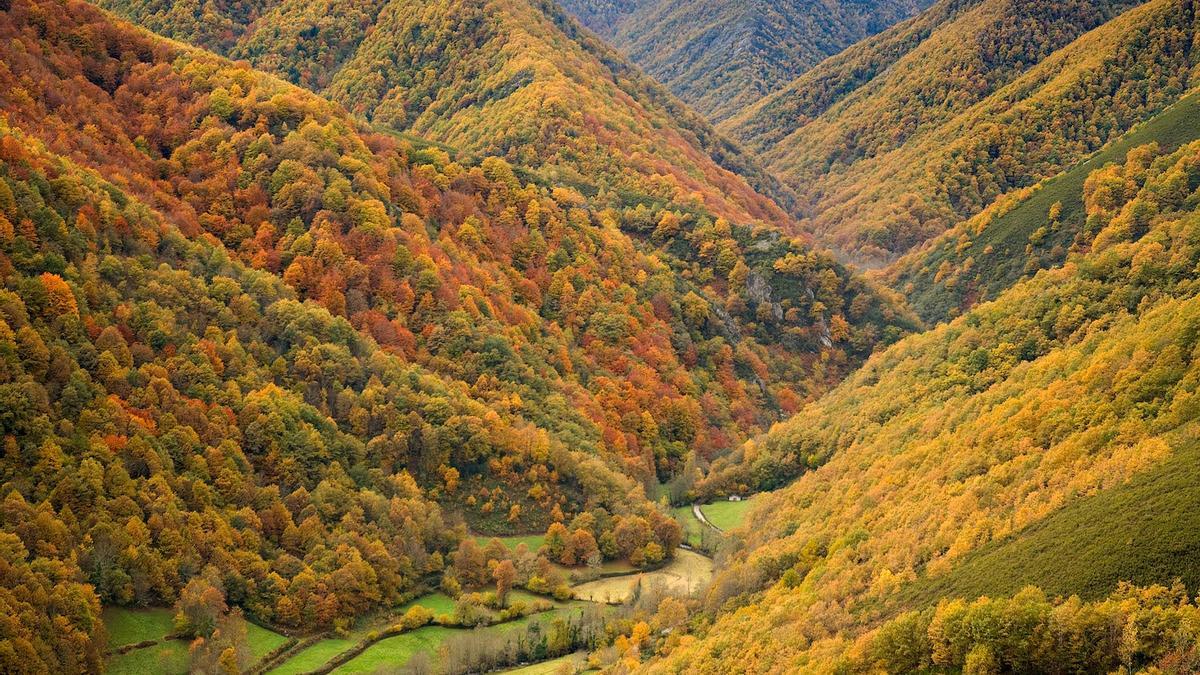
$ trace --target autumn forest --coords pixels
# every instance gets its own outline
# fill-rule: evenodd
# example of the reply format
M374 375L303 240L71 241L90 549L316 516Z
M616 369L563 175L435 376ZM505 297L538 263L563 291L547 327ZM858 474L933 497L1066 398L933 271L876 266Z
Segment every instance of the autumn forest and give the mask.
M755 2L701 0L0 0L0 673L524 673L1200 673L1200 8L1191 0L854 0Z

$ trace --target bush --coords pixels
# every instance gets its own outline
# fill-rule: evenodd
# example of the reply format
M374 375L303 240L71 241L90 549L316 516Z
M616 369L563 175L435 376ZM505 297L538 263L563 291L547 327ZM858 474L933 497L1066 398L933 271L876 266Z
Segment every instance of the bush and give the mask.
M420 605L417 605L410 608L403 616L397 625L402 630L412 630L426 625L430 623L434 620L434 615L433 611Z
M464 598L460 600L456 606L453 619L456 624L465 627L471 627L485 625L490 622L490 615L485 608Z
M530 577L526 587L529 591L538 594L548 594L551 592L551 588L547 580L539 576L535 575Z

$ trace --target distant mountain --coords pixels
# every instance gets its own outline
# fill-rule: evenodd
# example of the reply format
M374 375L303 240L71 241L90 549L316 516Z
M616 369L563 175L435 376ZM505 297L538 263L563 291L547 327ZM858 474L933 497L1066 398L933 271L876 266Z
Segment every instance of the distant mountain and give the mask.
M549 0L418 0L323 1L249 0L245 3L196 5L165 0L100 0L99 4L150 29L250 63L324 95L378 124L413 133L472 155L498 155L553 182L577 186L595 206L702 209L741 224L762 220L790 230L793 195L705 122L607 46L586 32Z
M657 0L560 0L559 4L587 27L600 35L610 39L614 36L618 24L622 23L626 18L655 4Z
M1182 0L1143 3L1128 0L1057 2L980 0L939 3L922 15L833 58L730 123L729 128L801 194L805 227L849 258L879 266L982 209L1003 193L1032 185L1072 165L1178 99L1192 84L1196 56L1192 46L1196 27L1193 4Z
M781 87L826 58L910 16L927 6L931 0L845 0L822 2L804 0L732 2L728 0L629 0L623 1L565 0L562 4L583 23L616 46L671 91L712 120L719 123Z

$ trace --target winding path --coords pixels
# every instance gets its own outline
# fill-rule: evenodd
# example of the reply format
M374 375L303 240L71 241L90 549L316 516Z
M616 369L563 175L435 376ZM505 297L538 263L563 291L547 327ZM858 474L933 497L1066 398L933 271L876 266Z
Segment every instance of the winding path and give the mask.
M721 528L710 522L703 513L699 503L693 503L692 510L695 517L701 522L718 532L724 532Z

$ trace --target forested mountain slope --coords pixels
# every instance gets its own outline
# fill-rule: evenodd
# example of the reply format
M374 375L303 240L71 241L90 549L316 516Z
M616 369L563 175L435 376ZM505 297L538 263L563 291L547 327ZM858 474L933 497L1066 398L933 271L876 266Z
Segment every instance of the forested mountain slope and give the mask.
M561 565L586 574L631 573L627 605L599 611L586 641L564 621L541 634L565 653L585 643L596 666L669 672L900 672L1193 671L1200 666L1197 457L1200 420L1200 185L1194 3L1181 0L1071 2L951 1L824 64L803 94L815 120L771 141L773 161L797 160L814 230L865 260L883 260L933 238L881 278L913 295L936 327L924 333L899 298L788 232L787 195L707 125L547 1L513 0L187 3L107 0L142 23L245 61L159 37L80 0L0 0L0 672L96 672L105 662L100 606L161 606L196 598L280 629L347 632L363 616L387 620L415 594L439 583L471 624L520 614L502 600L515 581L572 609ZM757 492L747 524L721 538L714 581L701 598L667 599L641 573L673 555L684 531L655 498L687 500ZM476 543L476 535L543 533L544 553ZM616 20L631 4L593 2L597 20Z
M691 211L597 210L570 186L522 181L502 158L455 162L441 149L370 127L324 99L254 70L143 32L83 2L13 0L0 15L0 411L3 562L4 638L15 641L3 665L42 664L50 671L94 670L101 653L96 600L109 604L167 604L209 564L219 569L229 600L260 620L287 626L328 627L396 602L440 567L466 530L530 532L585 512L595 541L604 541L623 522L652 523L649 541L669 556L679 528L646 501L642 487L678 476L693 457L714 456L798 405L886 339L896 339L914 324L891 300L825 256L777 233ZM637 243L619 225L645 236Z
M908 17L927 6L929 0L860 0L814 3L806 0L732 2L725 0L640 0L625 2L596 2L589 0L565 0L563 6L691 106L718 123L777 90L828 57Z
M574 423L589 409L600 424L606 443L638 456L639 473L670 477L692 446L709 457L786 414L871 352L878 341L892 341L915 324L903 310L825 255L757 220L755 214L782 217L773 204L721 169L732 190L669 196L648 197L639 191L674 182L672 171L695 177L716 166L699 151L695 135L681 130L665 111L683 108L621 61L596 60L610 52L552 7L513 2L430 4L415 14L407 4L382 6L366 37L355 38L353 12L289 2L266 7L271 16L249 21L256 13L228 11L227 19L246 19L228 40L215 45L316 88L321 87L383 127L414 128L433 137L506 153L518 181L532 178L549 190L559 212L551 216L533 213L534 222L552 227L577 224L572 209L588 210L585 231L617 246L600 246L599 254L631 267L574 269L578 246L554 241L552 232L494 232L458 245L484 247L511 241L512 254L495 261L500 275L515 265L540 291L516 294L557 323L544 363L562 363L578 344L624 368L639 365L620 356L620 346L632 346L665 383L704 360L716 366L690 386L686 431L675 434L674 423L652 427L665 438L652 453L637 436L645 425L630 409L655 409L655 388L569 372L566 378L586 380L591 390L641 388L643 393L613 397L600 409L576 403L547 418L549 424ZM404 119L383 117L364 88L404 93L418 72L438 101ZM554 135L524 133L521 126L538 116L515 112L550 88L564 94L551 100L588 112L567 115ZM150 25L185 33L199 31L177 15L187 7L173 4L164 16L144 6L121 6ZM483 108L470 103L475 92L511 66L528 75ZM529 223L524 200L510 213L497 213L497 229ZM618 153L653 162L651 177L626 171ZM665 138L684 138L685 157L656 153ZM629 324L627 295L635 289L646 313ZM637 264L625 257L635 246L618 228L654 252ZM639 265L655 266L662 284L642 284ZM585 139L594 122L606 128L603 145ZM588 144L586 153L553 150L558 142ZM323 28L315 33L282 32L318 20ZM466 182L453 180L461 168L453 162L445 179L458 190ZM669 343L673 358L661 363L657 352ZM622 115L652 115L654 129L638 126L647 120ZM610 168L622 174L620 186L605 177ZM415 33L428 42L419 49L406 37ZM546 397L547 387L538 387L539 394L521 391L521 397ZM354 51L335 57L336 45L351 45ZM478 345L490 331L472 326ZM579 317L569 310L576 300L586 309ZM658 324L667 331L656 336L646 322ZM618 278L627 285L614 291L606 286ZM745 196L754 215L736 206ZM558 306L559 293L566 293L567 308ZM443 103L463 95L463 106ZM456 357L442 362L458 369ZM707 397L723 389L729 396ZM588 294L586 284L602 285Z
M467 153L497 155L557 183L575 186L598 206L704 209L736 222L767 221L787 228L791 194L702 120L604 44L583 30L555 4L546 0L375 0L369 2L274 0L200 6L166 0L103 0L100 4L159 33L239 58L320 93L377 123L444 143Z
M768 164L801 193L804 225L848 256L873 265L886 262L982 209L1002 193L1029 186L1064 169L1173 102L1190 87L1197 58L1194 48L1196 20L1193 2L1178 0L1049 3L990 0L937 4L925 14L824 63L733 124L735 135L766 154Z
M581 22L585 26L610 41L617 25L627 17L654 4L654 0L566 0L559 3Z
M707 596L716 621L696 640L684 639L657 669L721 673L729 669L875 672L993 663L998 672L1026 669L1045 672L1074 662L1087 673L1142 667L1194 653L1196 634L1177 614L1154 627L1139 620L1143 599L1084 611L1077 601L1053 615L1035 593L995 604L926 604L972 592L1004 594L1020 583L1053 583L1053 592L1102 597L1123 579L1170 584L1177 575L1195 584L1197 537L1172 528L1196 510L1193 491L1163 493L1157 514L1093 501L1115 490L1145 490L1144 473L1162 485L1168 461L1178 470L1194 455L1200 383L1200 275L1200 142L1171 153L1131 152L1126 163L1094 172L1084 206L1093 234L1080 252L950 322L879 353L836 390L744 450L745 460L712 475L714 491L778 485L780 476L801 476L794 483L763 499L739 534L744 543ZM1064 527L1054 519L1080 522L1080 512L1119 515L1109 528ZM1162 605L1187 614L1176 593L1164 593ZM982 557L971 554L990 542L1005 542ZM1068 540L1046 537L1040 523ZM1126 551L1135 539L1148 550ZM1158 532L1136 532L1135 522Z
M326 626L395 602L441 563L465 531L434 500L455 501L484 474L522 496L529 515L504 510L517 525L545 522L554 506L589 505L628 515L650 512L634 481L525 420L486 377L467 384L413 363L414 337L389 311L416 300L426 317L443 310L442 294L464 270L449 264L434 269L424 221L388 208L378 198L388 194L415 210L437 209L454 198L433 186L434 165L408 163L404 149L381 137L363 137L333 106L264 76L114 24L88 4L15 2L1 17L5 120L0 126L0 370L4 554L4 671L97 672L103 643L96 603L170 604L189 578L210 563L219 568L230 599L261 620L308 628ZM481 303L487 311L519 319L523 310ZM371 299L354 287L369 279L375 284ZM372 267L363 250L385 257L382 268Z
M958 315L977 303L995 297L1022 278L1062 263L1070 252L1086 246L1095 233L1084 209L1086 196L1096 190L1109 189L1107 173L1092 174L1109 163L1125 164L1131 151L1138 150L1142 161L1150 162L1158 151L1169 151L1200 137L1200 92L1193 92L1081 163L1033 187L1003 196L974 218L962 222L878 273L879 280L903 292L914 309L928 322L935 323Z

